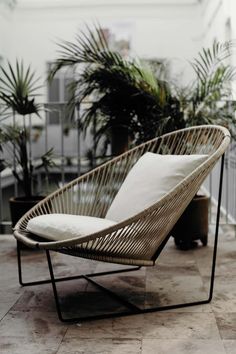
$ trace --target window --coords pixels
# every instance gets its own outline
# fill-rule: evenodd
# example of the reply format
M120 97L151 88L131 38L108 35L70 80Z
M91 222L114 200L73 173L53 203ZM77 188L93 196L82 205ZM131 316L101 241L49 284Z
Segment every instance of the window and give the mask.
M48 112L49 121L48 119L49 124L56 124L56 125L60 124L60 118L62 113L64 113L66 103L67 103L70 98L71 92L70 94L69 85L73 81L73 76L71 70L64 70L62 69L56 73L51 83L48 83L47 92L47 98L48 106L49 114ZM51 63L48 63L48 68L47 72L49 73L51 67Z

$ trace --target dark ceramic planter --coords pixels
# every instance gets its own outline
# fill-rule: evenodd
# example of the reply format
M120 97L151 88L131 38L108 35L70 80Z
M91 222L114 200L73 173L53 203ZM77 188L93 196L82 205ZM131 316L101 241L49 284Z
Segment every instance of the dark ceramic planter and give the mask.
M14 227L18 220L28 211L40 201L45 198L43 197L45 196L33 196L31 197L14 197L9 199L10 209L12 223L12 227Z
M181 249L185 250L190 249L196 246L196 240L200 240L205 247L208 241L208 215L209 197L202 195L198 195L200 196L195 196L186 209L172 230L171 235L174 237L176 246Z
M111 136L112 146L112 155L115 156L119 155L127 151L128 150L129 138L128 132L127 128L123 127L113 127L111 131L112 137Z

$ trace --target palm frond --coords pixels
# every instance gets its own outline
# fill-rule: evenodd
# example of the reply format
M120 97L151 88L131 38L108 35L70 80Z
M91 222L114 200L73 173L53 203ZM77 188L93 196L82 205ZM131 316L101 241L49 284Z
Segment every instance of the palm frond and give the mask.
M211 48L203 48L196 59L192 63L193 70L194 70L197 77L197 84L193 93L192 99L196 101L203 101L203 100L215 97L217 99L224 97L228 93L227 86L235 77L236 72L231 66L224 61L232 54L232 50L234 46L234 42L230 42L220 43L215 40Z
M30 66L25 68L23 62L17 60L14 67L9 61L7 64L7 68L0 67L0 84L1 82L0 91L0 101L4 103L7 108L11 108L16 112L22 115L30 114L35 113L39 116L40 105L35 103L35 93L41 86L37 85L39 79L35 77L35 73L32 71Z

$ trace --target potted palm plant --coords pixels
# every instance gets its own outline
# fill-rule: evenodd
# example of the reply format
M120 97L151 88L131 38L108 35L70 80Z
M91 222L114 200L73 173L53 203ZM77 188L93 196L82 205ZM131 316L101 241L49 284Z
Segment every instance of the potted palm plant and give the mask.
M233 111L236 108L231 105L232 110L229 109L229 99L231 95L231 84L235 77L236 72L235 68L225 62L232 53L233 43L229 42L221 43L214 41L212 47L201 50L198 56L192 63L196 78L189 86L186 90L178 90L182 93L178 97L181 108L184 114L184 124L186 127L195 125L206 124L219 124L227 127L234 134L231 128L235 125L235 119ZM200 239L205 246L208 241L208 210L209 198L204 195L196 195L179 220L172 231L177 246L183 249L188 249L195 246L194 240Z
M10 208L13 227L20 217L41 199L44 197L33 194L35 168L43 167L47 170L52 163L52 148L41 157L41 162L36 165L33 164L29 152L29 132L27 118L32 114L39 116L41 106L35 102L36 92L38 88L37 83L38 81L35 76L30 67L25 68L23 61L19 62L17 59L15 66L11 65L8 61L7 68L0 67L0 102L2 110L2 116L5 120L0 129L0 147L3 156L2 163L6 167L10 167L13 175L17 182L21 191L22 195L18 197L14 197L10 198ZM20 121L11 123L10 117L12 114L16 117L20 118Z
M57 71L64 67L72 67L75 73L74 81L70 86L72 93L68 106L72 113L76 105L80 105L90 96L91 102L83 111L81 118L82 128L86 131L96 122L95 140L97 145L104 134L111 143L112 155L116 155L124 151L128 145L129 140L135 144L155 137L163 126L168 122L169 118L179 114L178 103L171 95L168 83L156 78L150 69L137 61L126 60L117 52L111 51L101 28L95 26L94 30L87 28L87 32L83 32L77 36L74 42L64 41L60 43L60 57L55 61L50 76L51 80ZM175 120L180 123L181 117Z
M234 47L234 43L232 41L221 43L214 41L212 46L208 48L203 48L191 64L195 74L195 79L178 97L186 116L186 126L190 126L202 124L219 124L227 126L230 130L230 127L234 121L232 114L229 110L229 101L232 96L232 82L235 78L236 71L234 66L226 62L231 55Z

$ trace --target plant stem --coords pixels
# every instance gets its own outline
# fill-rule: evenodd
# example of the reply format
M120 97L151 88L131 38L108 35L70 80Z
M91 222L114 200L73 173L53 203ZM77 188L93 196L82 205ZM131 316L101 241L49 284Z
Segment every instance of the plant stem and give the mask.
M21 139L20 143L21 157L21 162L23 177L23 184L22 186L24 190L25 196L29 197L33 196L32 195L31 171L29 171L28 161L27 142L27 133L25 128L22 132L20 139Z

